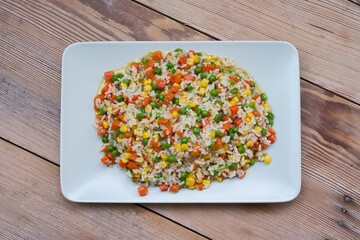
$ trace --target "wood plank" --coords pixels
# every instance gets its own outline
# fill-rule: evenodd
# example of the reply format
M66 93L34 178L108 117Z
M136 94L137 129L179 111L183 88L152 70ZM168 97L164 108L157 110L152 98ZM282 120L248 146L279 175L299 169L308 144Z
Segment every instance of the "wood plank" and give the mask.
M195 28L207 33L221 40L284 40L293 43L299 51L301 66L301 76L306 79L355 102L360 103L360 7L348 1L337 0L321 1L316 0L302 1L233 1L229 0L221 1L209 1L205 0L193 1L184 0L180 1L140 0L137 1Z
M60 99L61 59L63 50L71 43L80 41L119 40L183 40L196 39L208 40L209 38L174 21L130 1L114 1L109 2L89 1L82 3L78 1L8 1L0 1L0 21L1 27L0 36L0 109L2 113L0 117L0 124L8 128L0 128L0 135L32 151L36 151L38 147L37 143L42 142L42 147L47 150L40 155L59 164ZM12 128L17 128L22 133L21 137L15 134Z
M202 239L204 238L164 218L141 207L133 204L80 204L67 201L61 194L59 184L59 167L43 160L0 139L0 154L3 159L0 163L1 172L0 177L0 238L19 239L134 239Z

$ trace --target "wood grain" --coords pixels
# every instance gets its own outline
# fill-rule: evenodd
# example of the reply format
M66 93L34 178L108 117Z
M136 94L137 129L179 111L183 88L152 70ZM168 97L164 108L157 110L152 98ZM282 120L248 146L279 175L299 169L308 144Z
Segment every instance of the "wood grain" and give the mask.
M221 40L281 40L288 41L295 45L299 51L301 66L301 76L306 79L322 87L360 104L360 7L348 1L338 0L320 1L316 0L302 1L234 1L230 0L220 1L213 1L201 0L197 1L185 0L178 1L174 0L167 1L155 0L140 0L137 1L186 24Z
M111 1L107 2L89 1L85 4L78 1L14 1L0 1L0 109L2 113L0 117L0 123L8 128L0 128L0 135L32 151L40 147L36 144L42 142L41 148L48 149L40 155L59 164L60 98L61 64L62 51L70 44L78 41L123 40L210 40L206 36L130 1ZM16 128L23 133L20 137L15 134L12 128Z
M0 166L1 170L0 175L0 238L19 239L124 239L202 239L204 238L160 216L134 204L81 204L69 202L62 196L59 186L59 167L43 160L0 139L0 153L1 157Z

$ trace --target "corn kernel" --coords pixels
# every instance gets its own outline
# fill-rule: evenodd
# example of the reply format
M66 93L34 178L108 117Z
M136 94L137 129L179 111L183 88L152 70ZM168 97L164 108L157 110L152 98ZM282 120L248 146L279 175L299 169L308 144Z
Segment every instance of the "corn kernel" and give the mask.
M151 154L153 150L152 148L146 148L145 150L147 154Z
M268 103L264 103L264 108L269 108L270 104Z
M228 158L229 160L233 160L234 158L234 156L233 155L229 155Z
M137 129L134 130L134 135L137 136L141 135L140 134L140 131Z
M172 113L172 117L175 118L177 118L179 114L178 115L178 111L173 111Z
M237 102L233 100L232 99L229 103L233 106L237 104Z
M126 125L122 125L120 128L120 132L124 133L128 131L128 127Z
M215 65L220 66L220 61L216 61L215 64Z
M270 155L265 155L264 159L264 163L266 164L270 164L272 159Z
M124 158L122 159L120 160L125 164L129 162L129 159Z
M166 154L162 154L160 155L162 160L165 161L167 160L167 155Z
M120 137L116 137L118 138L116 139L118 143L122 143L122 139Z
M244 91L245 95L249 96L251 93L250 89L245 89Z
M145 138L149 138L150 136L150 132L143 132L142 137Z
M188 144L181 144L181 148L183 151L187 151L189 148Z
M144 80L143 83L144 86L149 85L151 85L151 80Z
M213 60L216 60L217 58L217 57L213 55L214 56L211 56L212 61Z
M212 131L210 135L211 138L215 138L215 134L216 136L215 131Z
M199 90L199 95L203 95L201 96L205 95L205 88L201 87Z
M225 143L223 146L222 144L222 149L226 151L227 149L228 151L228 147Z
M247 136L248 135L248 131L244 131L243 136Z
M248 141L247 143L246 141L246 147L248 147L248 148L252 146L253 142L252 144L252 141Z
M246 159L246 161L245 159L246 163L250 163L250 159Z
M251 118L246 118L246 121L249 122L251 121Z
M106 108L110 111L114 110L113 109L113 107L111 105Z
M193 66L195 62L193 58L188 58L186 63L190 66Z
M208 180L204 180L201 182L205 185L210 185L211 182Z
M240 162L241 167L242 166L245 166L246 162L245 158L244 160L243 158Z
M198 55L195 55L193 58L195 63L199 63L199 59Z
M140 174L138 173L134 173L133 176L135 178L140 178Z
M205 157L203 158L207 160L210 159L211 155L210 154L206 154L202 157Z
M148 113L152 110L152 106L149 104L145 106L145 112Z
M196 188L195 185L191 185L193 186L188 186L188 189L193 190Z
M155 134L154 137L158 139L159 139L160 135L159 137L159 134Z
M217 176L216 181L220 183L221 182L223 181L223 178L219 177L218 178Z
M190 102L189 105L192 109L193 108L197 106L196 105L194 102Z
M234 101L239 102L239 98L236 96L231 99Z
M207 87L208 86L208 82L210 82L206 79L202 79L201 82L201 86L203 87Z
M179 100L180 103L185 103L186 102L186 98L184 97L180 97Z
M180 152L181 150L181 145L180 144L176 144L174 145L175 151Z
M203 158L200 159L201 162L205 162L205 159Z
M127 88L127 84L123 83L120 84L122 88Z
M109 126L108 122L104 121L103 124L103 126L106 130Z
M205 60L206 62L210 62L212 58L210 57L212 56L208 56Z
M140 164L144 163L144 158L142 157L139 158L138 159L137 157L136 162Z
M166 161L162 161L160 164L161 169L162 168L166 168L168 164Z
M193 178L187 177L186 180L186 184L187 186L191 186L194 185L195 181L195 179Z
M254 129L258 132L260 132L262 128L258 126L255 126Z
M254 116L253 113L247 113L246 117L248 118L252 118Z
M196 177L194 173L189 173L188 176L190 178L194 178L195 180Z
M246 163L248 164L244 164L246 165L243 167L246 171L249 167L250 169L250 164Z
M145 93L146 92L150 92L152 90L152 86L150 85L146 85L144 88Z
M131 155L130 153L126 152L124 155L124 157L125 159L129 159Z

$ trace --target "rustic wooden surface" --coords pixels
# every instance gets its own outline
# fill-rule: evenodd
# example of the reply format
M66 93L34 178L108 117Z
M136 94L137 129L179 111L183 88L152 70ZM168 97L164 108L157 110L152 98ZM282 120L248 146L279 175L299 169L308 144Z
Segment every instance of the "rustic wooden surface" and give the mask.
M2 0L0 4L0 152L0 238L43 238L183 238L188 239L209 238L220 239L224 238L303 239L360 239L360 38L360 5L357 0L301 1L144 1L89 0L73 1L22 1ZM302 189L298 198L291 202L279 204L183 204L147 205L121 204L77 204L69 202L61 195L59 185L59 159L61 56L66 46L77 41L126 40L220 40L284 40L292 42L299 50L301 66L302 128Z

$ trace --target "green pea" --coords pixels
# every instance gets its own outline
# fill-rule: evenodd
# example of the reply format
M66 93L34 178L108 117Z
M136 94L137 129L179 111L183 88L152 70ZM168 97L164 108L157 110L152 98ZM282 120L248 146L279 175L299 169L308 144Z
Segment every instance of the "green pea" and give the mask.
M223 133L219 130L215 130L215 135L216 137L220 137L222 134Z
M193 133L197 135L200 134L200 129L198 127L194 127L193 129Z
M219 93L218 90L214 89L210 91L210 95L214 97L217 97Z
M234 170L237 169L237 164L236 163L232 163L230 166L230 169Z
M249 166L253 166L255 163L255 158L253 158L251 159L249 164L251 165Z
M131 80L129 79L125 79L123 82L128 86L131 84Z
M152 102L151 101L149 105L153 108L153 109L157 107L158 105L158 103L153 101Z
M160 173L155 176L153 177L158 179L162 177L162 173Z
M234 127L230 129L230 132L237 133L238 133L238 128Z
M216 114L214 118L214 121L218 123L219 122L223 119L222 118L221 114Z
M181 177L180 177L182 181L185 181L188 176L188 173L186 172L181 172Z
M206 79L207 78L207 74L203 72L202 72L200 76L202 80L203 79Z
M119 130L121 129L119 127L116 131L117 135L121 137L122 137L123 133Z
M145 113L145 107L140 107L140 111L141 113Z
M215 141L211 141L210 146L210 148L214 148L215 146Z
M256 107L256 106L255 102L251 102L250 101L249 106L251 109L255 109Z
M271 112L269 112L267 116L268 119L274 119L275 117L273 113Z
M122 102L123 101L123 97L120 95L119 94L116 98L116 99L118 102Z
M161 161L161 158L159 157L155 157L152 161L155 163L157 163Z
M168 156L167 159L168 162L171 163L175 162L175 157L173 156Z
M100 114L104 115L105 114L107 113L107 108L105 107L99 109Z
M112 78L112 82L118 81L118 76L114 75L115 76L112 76L111 80Z
M150 138L146 138L142 140L142 144L146 146L148 145L149 139Z
M144 113L141 112L136 114L136 119L140 120L141 121L144 117Z
M108 143L109 141L109 139L108 138L104 136L103 138L102 136L102 142L104 143Z
M110 152L114 151L115 149L116 148L112 145L109 145L107 151Z
M175 105L179 105L179 98L173 98L173 102Z
M162 118L161 117L161 113L157 112L156 115L156 119Z
M203 55L202 54L201 52L197 52L197 54L199 57Z
M165 93L164 95L163 93L159 95L159 99L162 101L164 101L165 97Z
M170 62L169 61L166 65L167 69L170 69L174 67L174 65Z
M221 107L224 103L220 101L216 101L216 104L219 104Z
M151 84L152 88L152 90L156 90L157 88L157 83L156 82L152 82Z
M192 91L194 87L190 84L188 85L187 86L185 90L188 92L191 92Z
M119 120L119 118L118 117L114 117L114 120Z
M184 144L188 143L188 138L184 137L181 138L181 143Z
M233 139L235 135L233 132L229 132L230 139Z
M240 145L238 148L239 153L245 153L246 149L244 145Z
M187 112L186 108L180 108L179 112L181 115L185 115Z
M218 170L214 170L213 172L213 176L216 176L214 177L218 176L219 172Z
M149 60L145 58L142 58L141 61L142 64L146 64Z
M232 85L236 84L235 83L235 81L231 80L229 80L229 83Z
M167 149L171 147L171 144L167 142L165 142L161 144L161 146L163 149Z
M111 155L115 157L119 155L117 154L119 154L117 150L116 149L112 151L111 154Z
M202 110L200 108L196 108L195 111L195 112L197 115L197 116L201 115Z
M251 81L253 89L256 85L257 84L253 81Z
M171 71L173 75L176 71L173 67L171 70Z
M267 130L263 128L261 131L261 134L263 137L267 135Z
M248 108L248 104L242 104L242 109L246 110L244 109Z
M209 77L209 81L211 82L215 82L216 80L216 76L212 75Z
M201 112L201 116L204 117L205 117L210 113L206 110L202 110Z
M198 122L201 123L202 121L202 117L201 116L195 120Z
M235 94L238 93L238 89L236 88L232 88L230 91L231 94Z
M269 124L272 126L274 124L274 120L272 119L268 119Z
M173 51L175 52L183 52L183 49L179 48L178 48Z
M200 74L202 72L202 68L200 67L196 67L195 72L196 74Z
M267 99L267 95L264 93L263 93L259 96L261 96L262 101L266 101Z
M211 62L211 65L214 67L217 65L213 62Z
M155 68L154 72L156 76L157 75L161 75L162 74L162 70L159 68Z

